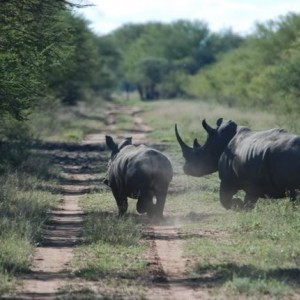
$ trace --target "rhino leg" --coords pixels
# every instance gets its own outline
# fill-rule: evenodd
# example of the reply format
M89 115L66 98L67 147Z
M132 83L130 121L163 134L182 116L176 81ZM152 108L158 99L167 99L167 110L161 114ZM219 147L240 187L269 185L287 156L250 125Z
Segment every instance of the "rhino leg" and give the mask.
M157 201L155 207L155 217L159 218L163 218L163 213L165 205L166 197L167 197L168 185L167 186L162 188L157 192L156 191L156 196L155 194Z
M124 199L119 202L121 203L117 203L119 211L119 216L123 216L127 211L128 207L128 203L127 198L124 198Z
M258 197L257 196L249 195L247 192L244 199L244 207L242 208L247 209L253 209L255 206L258 199Z
M147 213L147 215L151 217L153 214L154 209L152 208L154 207L153 200L153 192L152 192L148 190L143 190L145 191L142 191L140 196L139 196L136 208L139 214L140 213Z
M114 191L112 191L118 207L119 212L119 216L123 216L126 212L128 208L128 200L126 196L122 195L121 195L117 192L113 190Z
M293 202L297 200L297 193L295 189L291 189L289 192L289 197L291 202L292 201Z
M142 214L147 212L147 207L145 201L141 198L139 198L136 205L136 209L138 213Z
M237 192L237 189L233 188L222 181L221 180L220 191L220 201L222 205L225 209L234 209L239 207L242 203L242 201L241 200L236 198L234 200L233 198L234 194L238 193Z

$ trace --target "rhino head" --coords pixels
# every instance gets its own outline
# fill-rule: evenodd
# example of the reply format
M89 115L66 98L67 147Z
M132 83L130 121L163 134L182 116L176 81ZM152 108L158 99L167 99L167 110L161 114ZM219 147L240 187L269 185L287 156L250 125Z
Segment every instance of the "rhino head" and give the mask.
M106 135L105 138L107 147L111 150L111 154L110 158L108 162L108 168L109 168L112 162L120 151L122 149L126 146L128 145L132 145L132 137L125 138L125 139L118 144L116 144L112 137ZM103 183L107 185L108 186L110 186L109 182L109 178L107 176L103 179Z
M106 143L107 147L111 150L111 157L109 163L113 160L120 151L122 149L126 146L128 145L132 145L132 137L128 137L126 138L118 144L116 144L111 136L107 136L106 134L105 139L106 137Z
M202 126L206 131L208 135L206 140L203 146L200 145L197 139L194 140L193 147L188 146L182 139L178 133L177 124L175 124L175 134L178 142L181 148L185 163L183 167L184 173L191 176L200 177L218 171L218 162L221 155L230 141L236 133L237 127L237 123L230 121L225 121L221 118L216 121L217 128L213 128L207 123L205 119L202 122Z

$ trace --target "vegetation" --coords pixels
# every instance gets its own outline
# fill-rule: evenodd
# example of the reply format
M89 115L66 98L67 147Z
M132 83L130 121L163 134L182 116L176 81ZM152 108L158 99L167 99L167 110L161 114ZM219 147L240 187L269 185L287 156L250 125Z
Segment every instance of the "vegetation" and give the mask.
M218 59L216 63L209 66L194 76L191 76L187 88L187 92L197 97L202 97L210 101L214 100L232 106L236 106L270 108L274 111L279 111L291 115L299 115L299 87L297 82L299 82L299 66L298 62L299 52L300 14L292 13L274 20L272 20L264 24L258 24L254 33L250 36L246 37L245 41L240 47L221 55Z
M213 34L205 23L198 21L193 22L184 20L180 20L169 24L158 23L160 22L134 25L132 24L124 26L104 38L110 41L119 51L120 58L117 70L118 78L124 90L128 92L134 88L138 90L141 100L151 100L161 98L172 98L184 95L184 86L188 75L196 73L205 66L214 62L218 53L227 51L238 46L243 39L229 30L223 32L219 34Z
M271 113L243 111L214 104L210 105L193 101L171 101L158 102L145 106L144 118L155 129L152 136L158 143L167 140L170 147L164 150L171 157L175 172L165 210L169 213L181 212L181 224L175 221L177 226L182 226L182 234L186 236L185 249L185 257L191 262L189 277L195 283L208 290L212 297L263 299L276 299L292 298L298 292L299 268L299 261L300 255L297 244L299 237L299 204L293 205L287 199L273 200L261 199L254 210L249 212L237 212L224 210L219 202L219 181L217 173L199 178L193 178L182 174L182 159L179 147L174 137L172 125L176 122L180 125L182 136L190 145L196 136L201 143L205 138L206 134L200 127L200 121L205 116L211 123L221 116L225 115L255 129L267 128L276 126L278 121ZM157 108L153 114L153 105Z
M142 111L142 116L146 123L155 129L149 136L154 144L163 146L164 151L171 159L175 172L166 204L166 212L170 224L175 223L177 227L181 227L181 236L184 236L184 254L189 262L189 272L187 276L195 285L201 287L214 297L269 299L288 299L298 294L299 264L300 254L298 250L299 230L299 206L290 204L288 199L273 200L261 199L254 210L249 212L237 212L224 210L219 202L219 182L218 175L214 174L200 178L189 177L183 174L181 152L174 135L174 122L180 125L182 136L190 145L196 136L202 143L207 133L201 129L200 122L204 116L211 124L219 117L225 115L255 129L277 126L278 118L271 113L246 111L197 101L164 100L152 103L136 102ZM77 276L101 282L102 287L113 295L115 290L119 291L121 297L128 297L134 291L140 291L134 296L147 294L145 279L148 275L144 256L148 245L142 237L147 220L135 213L135 200L129 199L130 210L127 217L123 219L116 219L117 207L110 191L103 190L99 193L91 194L82 198L81 202L87 214L83 234L86 242L77 249L74 264ZM124 124L121 120L117 125L121 131ZM180 219L172 218L180 213ZM124 118L125 125L130 122Z
M17 143L8 145L1 145L0 152L2 162L0 173L0 180L1 184L0 189L0 295L14 289L15 283L14 276L20 272L28 271L31 263L33 247L42 241L42 227L48 218L48 213L53 206L57 204L57 196L53 195L50 190L46 188L49 185L56 185L54 180L56 172L47 159L37 154L26 153L27 149Z
M114 201L111 196L111 191L106 190L101 192L101 194L93 194L88 196L82 197L81 203L88 217L87 217L84 225L83 234L85 241L83 245L77 248L73 262L76 271L76 275L85 279L100 280L103 287L110 291L106 297L109 299L116 297L126 298L143 299L144 289L136 288L142 284L143 278L146 274L146 262L143 258L145 250L145 244L142 240L142 230L141 219L135 214L129 214L125 217L120 219L116 218L116 206ZM129 210L133 213L134 209L131 202ZM112 286L117 292L111 291ZM134 279L135 283L131 283Z
M31 261L33 247L42 241L42 226L48 220L48 212L57 202L57 197L51 193L59 173L44 154L35 149L37 138L47 141L80 141L85 134L92 132L102 124L105 107L104 101L113 101L119 91L127 93L127 105L133 104L141 106L147 124L155 129L149 136L153 142L160 144L171 157L176 171L172 194L167 204L166 211L177 212L179 207L185 215L183 233L193 237L186 240L186 255L191 261L191 277L200 279L209 276L220 294L260 298L266 295L275 298L287 297L299 288L296 281L299 277L299 206L292 207L286 200L275 202L261 201L254 211L246 213L224 212L218 201L218 178L216 174L199 179L185 177L181 170L181 155L174 137L174 124L178 123L180 131L189 145L196 136L203 141L205 134L199 125L204 117L212 124L220 115L255 129L282 126L300 134L299 119L300 73L300 14L291 13L257 26L252 34L242 37L230 30L213 33L203 21L180 20L167 24L156 22L126 25L105 36L96 36L88 27L87 21L75 14L72 9L83 2L28 0L6 0L0 2L0 163L0 295L14 288L16 274L27 271ZM115 276L126 284L129 278L144 277L145 265L142 255L146 247L141 240L143 220L132 215L119 221L112 217L112 207L106 207L107 201L115 207L110 194L102 190L101 199L95 193L82 201L89 217L84 228L85 244L77 250L75 265L79 276L114 281ZM132 124L122 114L116 121L122 129L130 131ZM137 93L142 102L132 102L132 92ZM171 101L148 101L172 97ZM198 216L206 216L206 223Z

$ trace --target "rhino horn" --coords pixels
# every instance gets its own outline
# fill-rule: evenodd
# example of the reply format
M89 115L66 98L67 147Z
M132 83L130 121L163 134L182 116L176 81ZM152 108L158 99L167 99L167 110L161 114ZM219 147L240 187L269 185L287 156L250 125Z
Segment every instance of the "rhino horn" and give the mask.
M184 142L181 138L178 132L177 128L177 124L175 124L175 132L177 140L181 147L183 154L184 154L191 151L192 150L194 150L186 144Z
M209 125L208 124L205 119L202 121L202 125L205 130L206 130L209 135L213 134L215 133L215 129L213 128Z
M201 147L200 143L198 141L196 137L194 140L193 147L194 149L197 148Z
M223 118L219 118L216 123L217 126L220 126L222 124L223 120Z

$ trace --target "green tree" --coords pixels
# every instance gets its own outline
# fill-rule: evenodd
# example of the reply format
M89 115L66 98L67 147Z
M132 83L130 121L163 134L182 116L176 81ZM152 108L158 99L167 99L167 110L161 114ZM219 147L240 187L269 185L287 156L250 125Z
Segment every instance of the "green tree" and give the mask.
M51 1L33 0L8 0L0 2L0 68L0 119L8 115L19 120L23 119L27 114L38 98L43 95L46 87L45 76L45 72L49 65L62 60L66 55L61 47L64 42L64 32L57 26L59 13L67 8L68 1L60 0Z
M67 51L67 55L62 62L62 61L55 62L48 67L47 80L49 87L57 98L58 96L64 104L75 105L79 100L83 100L85 91L90 90L96 90L99 78L98 77L101 68L100 65L100 57L97 48L97 40L95 35L88 28L87 21L79 17L74 15L68 11L65 11L60 15L61 25L65 30L65 41L63 46Z
M128 83L129 86L135 85L139 92L141 99L153 99L159 97L175 97L183 95L185 92L184 86L188 75L194 74L207 65L211 64L215 61L218 54L238 46L242 39L230 31L226 31L220 35L211 33L206 23L198 21L179 20L168 24L157 22L152 22L141 25L127 25L111 34L110 37L114 42L115 47L120 50L121 63L119 64L118 75L121 81ZM156 77L151 75L156 73Z

